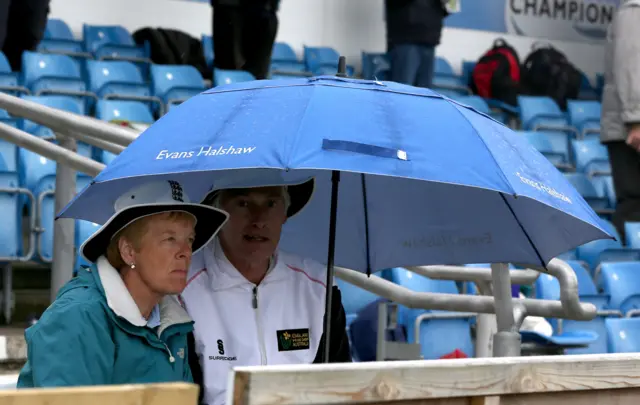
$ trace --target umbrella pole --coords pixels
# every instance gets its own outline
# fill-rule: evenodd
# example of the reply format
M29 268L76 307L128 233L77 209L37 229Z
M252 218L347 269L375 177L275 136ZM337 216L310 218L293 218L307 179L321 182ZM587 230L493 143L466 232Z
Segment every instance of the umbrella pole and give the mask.
M508 264L504 263L491 264L493 289L494 293L495 311L498 330L494 336L493 347L493 357L516 357L521 355L521 337L515 321L514 307L511 292L511 287L510 272Z
M338 189L340 178L340 171L332 171L332 178L331 205L330 212L329 235L327 266L326 291L324 325L324 354L323 363L329 363L330 355L331 316L333 283L336 230L338 198Z

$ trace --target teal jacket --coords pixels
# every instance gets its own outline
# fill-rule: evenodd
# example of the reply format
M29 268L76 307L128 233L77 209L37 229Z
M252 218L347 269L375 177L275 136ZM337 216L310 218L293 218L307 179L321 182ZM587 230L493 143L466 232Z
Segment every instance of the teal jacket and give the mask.
M97 266L84 269L61 289L55 301L44 313L37 323L25 331L27 346L27 361L19 376L17 388L119 384L193 381L188 362L187 336L193 329L193 323L175 297L164 297L160 304L160 325L153 329L146 326L136 326L114 312L108 302ZM110 275L111 280L120 276L115 273Z

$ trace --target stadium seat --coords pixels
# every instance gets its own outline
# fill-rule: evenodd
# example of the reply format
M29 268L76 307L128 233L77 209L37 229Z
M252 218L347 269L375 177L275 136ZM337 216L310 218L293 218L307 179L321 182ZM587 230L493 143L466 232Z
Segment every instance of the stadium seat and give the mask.
M96 98L94 94L88 91L85 83L82 77L79 66L70 56L57 54L47 54L25 51L22 56L22 80L25 85L35 96L49 94L68 95L84 99L91 98Z
M389 56L385 53L376 53L362 52L362 74L364 79L382 81L389 80L390 68Z
M357 313L365 307L379 298L378 296L342 280L338 279L335 281L341 292L342 302L347 318L347 327L357 315Z
M116 100L99 100L96 106L96 118L104 121L113 122L135 122L149 124L153 124L154 120L150 110L144 103L136 101Z
M599 137L600 129L601 103L597 101L568 100L567 105L567 112L569 119L569 124L576 128L580 134L584 137L589 134L593 134Z
M620 311L627 316L631 310L640 310L640 262L636 261L634 262L606 262L601 264L600 279L600 283L605 293L609 295L609 307Z
M578 100L596 100L599 98L596 89L592 86L590 81L588 77L582 71L582 78L581 85L579 89Z
M71 30L67 24L63 20L57 19L48 19L43 39L38 45L37 52L46 53L56 53L65 54L70 56L88 58L92 55L84 50L82 42L75 39Z
M299 76L306 76L310 75L310 72L306 72L306 67L304 63L298 60L296 55L292 48L288 44L280 42L274 43L271 59L271 64L270 68L272 75Z
M136 44L131 35L124 27L117 25L103 26L83 24L83 37L85 49L93 54L97 60L106 59L115 59L124 60L146 64L151 62L144 48Z
M25 94L29 94L30 90L25 87L19 85L19 77L17 73L13 72L7 59L4 53L0 52L0 91L3 92L14 95Z
M214 56L213 39L211 35L205 35L203 34L201 38L201 43L203 50L205 61L209 69L213 70Z
M609 297L607 294L599 294L589 271L578 261L567 261L575 273L578 283L578 293L580 301L594 304L598 310L603 310L608 309ZM541 274L536 281L536 298L550 300L560 300L560 284L556 278L548 274Z
M640 249L640 222L626 222L625 225L625 243L628 247L636 249Z
M598 192L593 184L585 174L581 173L564 173L565 177L582 196L596 212L600 211L604 212L610 208L608 198Z
M563 136L558 137L553 133L547 133L543 131L520 131L519 133L537 150L543 155L555 166L560 169L569 169L573 167L569 162L569 153L566 142L566 138ZM552 138L555 142L551 142Z
M471 92L463 81L461 77L455 74L450 64L444 58L437 57L434 62L435 64L432 88L436 91L442 94L452 98L458 95L471 95Z
M195 95L199 94L205 90L204 81L203 77L195 67L186 65L152 65L150 72L153 94L160 99L167 105L178 104Z
M580 246L576 249L579 260L585 262L593 273L596 284L599 284L598 275L599 271L598 266L604 262L631 261L636 260L640 260L640 250L635 249L623 248L620 241L620 237L615 227L609 221L603 220L602 223L606 230L616 238L616 240L608 239L595 240L586 244Z
M607 331L609 346L608 353L635 353L640 352L640 318L610 318L606 320L605 325Z
M471 338L470 325L471 318L466 314L462 314L446 311L411 309L401 306L398 321L404 325L409 343L415 343L415 319L422 314L428 314L433 317L423 320L420 325L420 338L421 352L424 359L438 359L445 355L450 353L457 349L462 351L469 357L475 357L475 349ZM458 290L454 281L442 280L433 280L416 274L402 268L393 268L390 273L391 281L410 290L421 292L431 292L453 294L458 294Z
M462 66L462 78L464 83L468 85L471 81L471 78L473 70L474 69L477 62L475 61L464 61L463 59Z
M589 176L606 175L611 174L611 167L609 162L608 151L606 147L598 139L578 140L572 139L571 142L572 150L576 165L576 170Z
M108 99L131 100L141 101L152 104L155 111L163 112L164 107L162 101L159 97L152 96L150 87L145 83L139 70L135 65L130 62L124 61L95 61L91 60L87 62L87 68L88 80L90 88L99 98Z
M2 232L0 232L0 262L4 262L16 260L23 255L22 236L22 219L21 200L20 195L6 190L16 190L20 187L19 182L17 158L17 146L0 139L0 186L3 190L0 191L0 209L3 213L2 228Z
M81 115L85 115L85 108L84 103L74 97L58 95L48 95L46 96L23 96L22 98L25 100L37 103L45 106L62 110ZM23 131L47 139L55 139L55 134L51 129L29 120L20 118L20 125Z
M602 176L596 176L591 179L592 183L596 189L598 195L605 196L609 201L609 205L613 210L617 204L617 198L613 182L612 176L608 175L604 175Z
M306 70L316 75L335 75L337 71L340 54L335 49L328 47L310 47L304 46L304 59L306 66ZM346 70L349 77L353 76L355 71L354 66L347 65Z
M218 86L222 85L255 80L255 77L251 73L244 71L214 69L214 86Z
M576 129L570 125L565 115L552 98L543 96L518 96L518 103L520 110L520 119L523 130L533 130L560 131L574 138L579 138L578 133Z
M7 111L3 110L0 110L0 121L4 124L9 125L14 127L18 127L20 119L10 116Z

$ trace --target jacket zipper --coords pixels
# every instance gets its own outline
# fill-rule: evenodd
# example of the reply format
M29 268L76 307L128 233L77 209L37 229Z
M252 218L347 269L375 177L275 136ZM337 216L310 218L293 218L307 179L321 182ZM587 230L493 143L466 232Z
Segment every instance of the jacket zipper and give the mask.
M260 353L261 357L261 365L267 365L267 361L266 352L264 344L263 334L260 319L258 308L258 286L254 286L253 289L252 302L252 306L254 310L254 314L255 316L258 336Z
M170 363L174 363L175 361L175 359L170 350L168 347L168 346L163 340L163 344L166 350L169 355L169 361Z

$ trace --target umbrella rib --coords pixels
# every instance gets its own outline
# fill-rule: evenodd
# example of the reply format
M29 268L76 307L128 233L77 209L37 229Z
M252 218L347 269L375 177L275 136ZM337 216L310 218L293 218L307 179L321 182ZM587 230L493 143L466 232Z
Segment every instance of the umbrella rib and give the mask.
M523 232L529 243L535 252L542 267L546 269L546 264L536 246L533 242L530 236L515 213L509 202L508 202L503 193L499 193L503 201L506 205L511 213L513 217L516 221L522 232Z
M366 183L365 174L361 172L362 195L363 197L363 207L365 227L365 233L366 255L366 266L367 276L371 275L370 245L369 232L368 204L367 197Z

